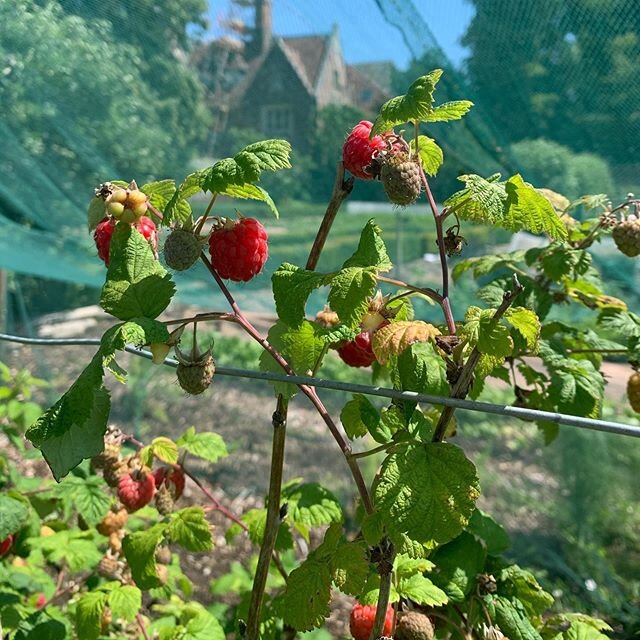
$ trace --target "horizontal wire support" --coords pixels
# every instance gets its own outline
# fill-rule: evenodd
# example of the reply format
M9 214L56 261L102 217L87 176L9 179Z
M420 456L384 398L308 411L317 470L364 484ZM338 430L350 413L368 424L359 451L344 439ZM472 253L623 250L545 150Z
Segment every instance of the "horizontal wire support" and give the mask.
M464 399L459 399L409 391L402 391L376 386L371 386L323 379L307 376L300 376L216 366L216 375L245 378L270 382L282 382L361 394L452 407L463 410L497 415L529 421L542 421L585 429L640 438L640 427L619 422L587 418L565 414ZM23 344L45 346L99 346L101 341L97 339L84 338L68 339L29 338L0 333L0 340ZM126 345L125 351L151 360L152 354L148 351ZM168 366L175 367L179 364L175 359L167 358L163 363Z

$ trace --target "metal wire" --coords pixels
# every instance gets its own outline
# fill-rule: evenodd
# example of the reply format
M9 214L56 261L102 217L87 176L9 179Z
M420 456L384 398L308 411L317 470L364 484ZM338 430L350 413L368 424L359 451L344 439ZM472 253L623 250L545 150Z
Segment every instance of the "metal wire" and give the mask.
M599 420L552 412L477 401L438 396L410 391L402 391L386 388L322 379L306 376L290 375L226 367L216 367L216 375L245 378L273 382L281 382L299 384L328 389L437 405L449 406L463 410L517 418L528 421L542 421L585 429L617 434L640 438L640 427L607 420ZM100 346L100 339L63 339L29 338L0 333L0 340L28 345L59 346L83 345ZM153 355L148 351L126 345L125 350L129 353L149 359ZM176 367L179 363L170 357L163 362L166 366Z

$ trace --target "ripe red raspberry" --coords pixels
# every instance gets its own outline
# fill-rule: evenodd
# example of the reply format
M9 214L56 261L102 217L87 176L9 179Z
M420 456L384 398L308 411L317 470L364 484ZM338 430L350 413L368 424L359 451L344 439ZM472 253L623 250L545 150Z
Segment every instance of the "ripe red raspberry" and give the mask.
M94 232L94 238L99 257L104 261L107 266L109 265L109 257L110 245L113 233L115 229L116 221L111 218L104 218L97 226ZM157 252L158 238L156 227L150 218L143 216L137 222L134 226L147 240L155 253Z
M343 146L343 161L345 169L357 177L364 180L371 180L375 176L366 172L365 168L371 163L373 154L376 151L386 149L386 144L384 138L380 136L369 137L373 124L369 121L362 121L354 127L347 137Z
M8 554L12 546L14 538L12 534L9 534L4 540L0 541L0 557L4 556Z
M229 220L221 227L213 231L209 239L209 247L212 265L221 277L227 279L238 282L247 282L261 271L268 257L267 233L261 223L252 218L241 218L236 221Z
M39 593L35 601L34 606L38 609L43 609L47 602L47 599L44 593Z
M363 330L352 340L344 344L338 348L338 354L347 365L354 367L367 367L372 365L376 360L372 347L372 337L376 330L390 323L381 316L382 320L373 330Z
M354 339L344 344L337 350L339 355L344 362L350 366L355 367L366 367L371 366L376 359L372 349L371 341L372 335L369 331L363 331L357 335Z
M376 610L376 606L372 605L363 605L357 602L352 609L350 617L350 632L355 640L369 640L371 634L373 630ZM386 614L383 632L383 636L390 636L393 625L393 608L389 606Z
M182 468L169 468L161 467L153 471L153 475L155 480L155 485L158 490L163 484L169 489L172 496L175 500L179 499L183 493L185 485L185 474Z
M118 485L117 494L120 501L123 505L130 513L138 510L150 502L155 492L155 480L153 474L135 471L134 472L125 474L120 477Z

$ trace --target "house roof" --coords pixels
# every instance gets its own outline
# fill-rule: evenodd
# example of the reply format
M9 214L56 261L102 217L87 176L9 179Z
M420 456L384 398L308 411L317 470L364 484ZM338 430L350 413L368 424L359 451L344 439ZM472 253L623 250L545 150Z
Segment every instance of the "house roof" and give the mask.
M384 89L374 80L368 75L362 72L358 66L347 65L347 74L352 103L366 111L375 111L389 96L389 92Z
M243 78L232 90L230 96L232 103L240 100L252 83L268 57L277 49L282 53L310 96L317 96L319 79L323 66L332 46L339 37L337 28L328 34L290 37L274 37L268 50L250 62ZM374 65L345 65L347 74L349 102L365 111L375 111L389 96L389 91L377 81L377 73L371 73ZM387 63L380 63L381 67Z
M290 54L290 56L295 62L296 70L300 76L304 76L310 86L315 88L323 60L327 50L330 36L325 35L321 36L312 36L290 37L282 38L281 42Z

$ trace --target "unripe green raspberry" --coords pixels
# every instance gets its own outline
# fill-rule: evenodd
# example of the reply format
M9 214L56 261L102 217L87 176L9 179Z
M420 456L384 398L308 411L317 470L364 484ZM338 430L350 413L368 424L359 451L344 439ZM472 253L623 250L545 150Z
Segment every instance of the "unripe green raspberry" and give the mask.
M395 638L398 640L433 640L434 634L434 628L428 616L417 611L410 611L400 616L396 627Z
M380 176L385 192L392 203L402 206L406 206L414 202L420 194L421 190L421 182L420 169L417 162L404 153L399 153L385 158L381 167Z
M619 250L626 256L633 257L640 255L640 220L634 215L629 215L627 219L617 224L613 229L612 236Z
M117 219L121 218L125 210L124 204L119 202L108 202L106 207L108 214L112 216Z
M188 230L176 228L170 234L165 241L164 248L164 255L166 264L172 269L178 271L183 271L190 268L199 258L202 250L202 243L198 237Z

